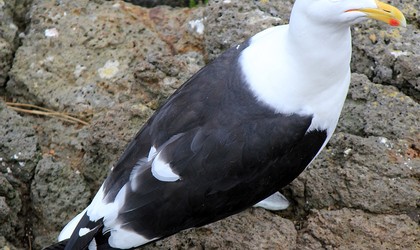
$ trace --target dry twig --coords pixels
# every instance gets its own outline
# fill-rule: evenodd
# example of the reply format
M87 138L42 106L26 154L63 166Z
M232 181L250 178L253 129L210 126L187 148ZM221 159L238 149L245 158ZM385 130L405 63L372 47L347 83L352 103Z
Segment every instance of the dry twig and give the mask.
M82 120L68 115L64 113L58 112L45 108L30 104L18 103L6 102L6 104L9 108L18 112L27 113L35 115L41 115L45 116L56 117L59 119L72 123L79 123L85 125L86 125L90 124Z

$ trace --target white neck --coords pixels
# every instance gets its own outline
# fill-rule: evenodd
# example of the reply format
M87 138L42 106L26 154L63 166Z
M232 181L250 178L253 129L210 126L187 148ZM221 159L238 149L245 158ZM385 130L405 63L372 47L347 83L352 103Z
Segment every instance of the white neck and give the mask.
M351 58L351 33L350 28L346 25L339 26L335 25L323 25L305 20L305 16L294 17L292 13L285 45L287 49L293 57L297 64L301 66L305 65L304 71L313 79L321 77L317 83L319 88L323 86L327 88L332 84L336 84L348 72Z
M350 79L351 36L349 27L328 27L292 19L290 25L279 26L262 32L251 39L249 47L244 50L241 56L240 61L246 81L258 100L273 108L276 112L292 114L312 115L314 119L310 129L327 129L330 136L337 123L347 92ZM330 29L338 29L333 33Z

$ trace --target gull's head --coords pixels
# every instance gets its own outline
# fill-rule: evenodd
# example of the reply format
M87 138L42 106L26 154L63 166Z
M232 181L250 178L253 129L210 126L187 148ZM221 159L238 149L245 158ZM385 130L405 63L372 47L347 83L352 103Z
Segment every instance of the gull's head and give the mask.
M299 18L304 18L310 20L315 23L324 24L334 24L351 25L370 18L384 22L392 26L406 26L406 19L400 10L393 6L376 0L297 0L295 4L293 12L299 13Z

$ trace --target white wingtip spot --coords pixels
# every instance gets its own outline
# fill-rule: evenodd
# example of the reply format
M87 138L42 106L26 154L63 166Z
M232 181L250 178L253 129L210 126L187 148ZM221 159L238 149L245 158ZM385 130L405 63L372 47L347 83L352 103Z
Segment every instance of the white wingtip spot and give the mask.
M281 193L277 192L267 198L254 205L254 207L261 207L268 210L273 211L277 211L286 209L290 204L289 202Z
M69 222L68 223L62 230L59 235L58 238L59 241L62 241L70 238L72 234L82 217L85 213L87 209L88 208L86 208Z
M152 174L155 178L161 181L168 182L174 182L180 179L180 177L171 170L170 164L165 162L160 156L161 153L158 153L152 164L152 169L151 167Z
M80 228L79 232L79 236L81 237L85 235L91 231L89 228Z
M139 186L138 177L139 176L146 170L147 166L146 166L149 160L148 160L145 158L141 158L134 166L130 174L130 178L129 180L131 184L131 189L133 190L137 190Z
M154 240L156 239L148 239L139 234L135 233L135 232L123 229L119 227L115 228L117 229L111 230L110 238L109 236L108 242L111 247L123 249L128 249L142 245Z
M113 202L106 202L104 199L105 195L104 190L104 183L95 196L88 208L86 212L88 216L90 221L97 221L103 217L105 228L109 221L114 221L118 216L119 209L123 206L125 202L127 186L125 185L120 189L118 193Z
M156 156L157 152L156 147L152 146L149 152L148 157L148 161L150 161Z

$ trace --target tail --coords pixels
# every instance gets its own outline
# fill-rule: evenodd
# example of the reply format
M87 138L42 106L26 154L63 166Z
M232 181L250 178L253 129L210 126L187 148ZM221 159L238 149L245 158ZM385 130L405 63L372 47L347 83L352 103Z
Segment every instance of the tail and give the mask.
M84 213L69 239L66 239L45 248L42 250L79 250L98 249L102 250L115 249L110 247L108 243L109 233L103 234L102 231L103 227L104 227L102 219L95 222L89 220L89 218L86 213Z

